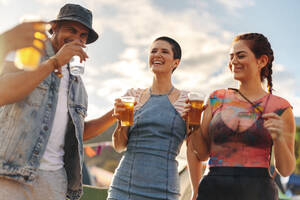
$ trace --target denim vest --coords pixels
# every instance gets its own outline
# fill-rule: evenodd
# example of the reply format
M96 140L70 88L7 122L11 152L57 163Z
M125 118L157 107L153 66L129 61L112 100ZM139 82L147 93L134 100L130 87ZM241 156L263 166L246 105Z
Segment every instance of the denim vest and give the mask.
M18 102L0 107L0 176L7 178L13 179L26 184L32 184L36 177L40 162L46 148L53 124L54 117L56 110L60 80L53 72L44 80L26 97L22 100ZM68 181L68 197L72 200L79 199L82 192L81 173L81 169L83 161L83 147L82 140L84 128L84 121L87 111L87 94L82 81L80 77L75 77L70 74L68 97L68 103L69 119L65 138L65 151L64 160ZM50 58L54 53L50 40L46 46L46 55L42 57L42 62Z

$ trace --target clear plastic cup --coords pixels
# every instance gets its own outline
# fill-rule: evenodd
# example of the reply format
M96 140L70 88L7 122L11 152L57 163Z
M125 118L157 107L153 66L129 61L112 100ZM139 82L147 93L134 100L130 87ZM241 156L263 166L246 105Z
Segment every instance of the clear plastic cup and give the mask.
M121 100L125 105L125 110L120 112L121 127L122 126L132 126L133 124L133 118L134 108L135 98L132 96L124 96L120 98L122 99Z
M201 114L201 110L202 110L205 97L206 96L202 93L198 92L189 92L188 94L188 98L191 105L191 109L188 114L188 124L195 125L200 125Z

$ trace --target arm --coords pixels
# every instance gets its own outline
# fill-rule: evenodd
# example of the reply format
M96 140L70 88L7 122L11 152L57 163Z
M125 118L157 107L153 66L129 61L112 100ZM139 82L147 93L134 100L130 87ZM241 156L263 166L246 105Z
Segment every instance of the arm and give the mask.
M281 116L276 115L278 114L272 113L265 114L262 116L266 119L264 125L269 131L272 137L274 146L274 150L275 166L280 175L284 176L288 176L294 171L296 164L294 149L295 135L296 130L294 117L291 108L287 108Z
M206 161L209 157L210 140L208 134L208 130L210 122L212 118L210 102L208 101L206 105L205 109L202 114L201 123L201 124L200 128L196 129L195 130L190 136L191 144L193 150L196 154L198 159L201 161Z
M196 199L199 183L202 176L202 161L208 160L209 156L209 149L208 128L211 118L211 112L210 103L208 102L206 107L203 113L202 112L201 124L200 128L195 129L191 134L188 139L189 142L187 144L188 146L187 151L188 169L189 167L190 180L192 184L192 188L193 200Z
M120 121L118 121L118 124L112 136L112 141L114 149L119 153L120 153L125 150L126 150L128 139L128 133L129 127L122 127Z
M84 127L84 132L83 139L84 141L92 138L102 133L103 132L115 123L116 119L116 118L112 116L113 112L113 110L110 110L109 112L97 119L92 120L85 122Z
M75 55L79 55L84 59L88 57L81 47L85 47L77 41L73 41L64 45L56 54L49 59L40 64L36 71L26 71L20 70L16 68L13 62L5 62L3 70L0 76L0 95L1 97L0 102L0 106L7 104L14 103L23 99L29 95L56 67L60 67L68 63L71 58Z
M195 200L197 196L198 187L200 180L202 176L202 162L198 159L197 154L193 151L195 151L194 149L190 138L188 138L187 141L187 158L189 174L190 181L192 184L192 200Z
M112 136L112 143L115 150L119 153L125 150L126 150L128 138L128 132L129 128L130 127L126 126L127 127L121 126L120 115L120 113L126 110L124 103L120 100L122 99L118 98L116 99L115 100L114 107L114 111L113 115L118 121L117 126Z
M40 64L37 70L33 71L26 71L20 70L16 68L13 62L5 62L3 71L0 75L0 106L8 104L14 103L23 99L27 96L54 70L54 61L51 57L50 59Z

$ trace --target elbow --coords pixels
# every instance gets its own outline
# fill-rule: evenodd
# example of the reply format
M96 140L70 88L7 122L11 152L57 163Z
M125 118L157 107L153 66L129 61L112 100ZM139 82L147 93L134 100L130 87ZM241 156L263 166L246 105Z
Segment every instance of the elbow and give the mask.
M296 164L291 164L293 165L290 165L284 168L283 167L281 168L277 168L276 166L278 173L281 175L279 176L285 177L290 176L293 172L295 170Z
M124 149L126 148L118 146L114 146L114 150L118 153L121 153L126 150Z
M197 162L200 162L207 161L209 157L209 153L207 152L200 152L194 149L190 148L189 147L188 145L187 153L187 157L190 158L194 157Z
M285 177L287 177L291 175L293 171L294 170L289 170L291 171L283 170L285 171L281 171L279 172L280 176Z
M6 96L4 93L3 95L1 91L0 93L0 97L1 95L0 102L0 107L5 105L9 103L7 99L5 98Z
M117 144L113 142L113 146L114 150L118 153L123 153L121 152L125 151L126 148L127 147L119 144Z

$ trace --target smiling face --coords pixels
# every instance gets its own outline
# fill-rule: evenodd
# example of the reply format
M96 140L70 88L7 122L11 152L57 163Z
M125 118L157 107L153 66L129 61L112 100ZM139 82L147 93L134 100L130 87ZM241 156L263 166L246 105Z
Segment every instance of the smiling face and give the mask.
M260 72L262 67L264 67L263 63L262 63L260 58L256 58L254 54L248 46L246 41L244 40L240 40L234 42L230 51L230 56L229 67L232 72L233 72L235 81L236 80L243 81L255 78L260 80Z
M180 60L178 59L174 59L174 55L171 44L166 41L162 40L156 40L158 41L154 41L150 49L149 62L150 69L155 73L172 73L172 70L178 66Z
M75 40L80 41L81 44L86 44L89 32L89 29L82 25L81 23L73 21L65 21L63 22L57 23L52 26L53 32L53 45L56 51L57 51L65 44L69 42L71 42Z

